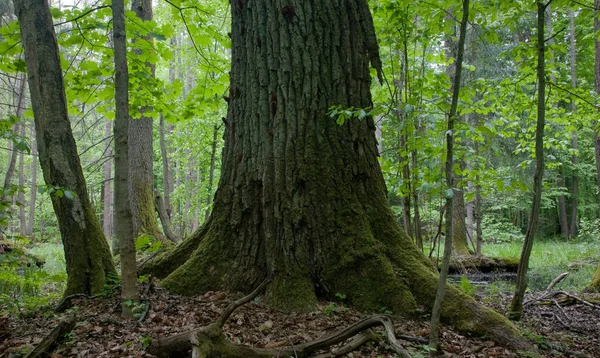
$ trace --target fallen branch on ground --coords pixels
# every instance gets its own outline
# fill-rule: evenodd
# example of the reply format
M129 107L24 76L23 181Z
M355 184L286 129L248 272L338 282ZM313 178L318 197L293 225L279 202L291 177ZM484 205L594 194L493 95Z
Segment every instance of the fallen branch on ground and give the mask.
M71 318L64 321L62 321L24 358L35 358L49 355L53 348L63 336L70 332L74 328L75 324L75 318Z
M256 348L233 343L226 338L223 332L223 326L236 309L249 302L262 292L270 281L266 280L250 294L229 304L216 321L206 326L174 335L154 341L148 352L159 357L189 357L189 351L192 350L192 357L251 358L258 358L287 357L291 356L300 358L313 356L317 351L325 349L351 338L357 336L352 340L338 349L329 353L317 355L314 357L323 358L336 357L348 353L377 336L370 329L376 326L384 326L386 337L389 348L402 357L409 358L409 354L397 341L391 319L384 315L376 315L368 317L327 337L289 347L282 347L278 349L268 348Z
M555 293L551 291L553 287L561 281L567 276L570 274L567 272L563 272L565 273L562 273L554 279L542 293L539 297L525 301L523 304L523 308L524 307L530 304L535 303L540 301L551 297L555 295Z

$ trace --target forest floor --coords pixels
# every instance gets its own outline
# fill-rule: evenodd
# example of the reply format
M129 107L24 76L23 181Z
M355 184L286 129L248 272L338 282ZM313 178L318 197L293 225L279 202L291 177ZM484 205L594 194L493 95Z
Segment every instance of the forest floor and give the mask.
M91 300L81 299L75 301L76 305L62 314L55 314L51 311L19 316L15 315L0 317L0 358L9 357L8 352L27 352L40 341L65 317L76 317L77 325L55 349L50 357L154 357L145 351L151 340L209 324L217 318L227 304L237 297L220 292L210 292L200 297L186 297L170 295L163 290L146 287L145 298L150 303L149 309L142 312L145 318L143 322L123 320L120 316L120 302L116 293L111 297ZM277 348L301 343L331 334L367 316L345 307L343 302L323 302L317 311L308 314L290 315L271 309L256 299L234 312L225 328L226 335L234 342L259 347ZM564 302L564 297L556 296L558 305L552 302L548 305L532 304L526 307L523 321L518 324L525 336L538 346L543 357L600 357L600 310L581 303ZM441 333L441 348L445 357L510 357L529 356L509 351L489 340L461 335L448 326L443 326ZM401 342L414 358L428 356L424 343L429 333L429 316L424 314L421 319L409 320L399 317L393 317L395 330ZM385 344L374 342L363 346L345 357L394 357L393 353L385 348ZM496 292L491 295L475 294L475 298L482 303L503 313L511 295L504 292ZM527 295L526 299L534 299L540 296L540 292ZM411 341L400 335L413 336ZM600 294L591 297L600 298Z

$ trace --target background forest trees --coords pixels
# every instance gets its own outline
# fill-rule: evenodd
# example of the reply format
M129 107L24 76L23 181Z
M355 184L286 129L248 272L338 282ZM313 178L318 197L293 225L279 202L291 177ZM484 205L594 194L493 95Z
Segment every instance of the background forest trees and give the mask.
M533 187L536 77L536 8L528 1L483 1L472 3L465 54L465 64L455 134L455 188L447 188L443 178L445 119L449 110L453 49L457 42L459 1L403 1L376 0L370 2L383 65L384 83L372 85L374 108L330 108L331 121L360 120L369 114L375 116L379 143L379 159L387 185L388 197L398 221L408 230L418 246L435 258L442 238L443 201L449 189L456 193L453 208L454 227L464 226L462 252L489 252L503 243L521 243L527 226ZM173 231L167 236L177 240L195 233L208 218L221 168L221 150L229 92L230 28L231 7L223 1L156 2L153 18L138 16L135 11L126 11L127 37L131 39L127 58L130 65L130 112L133 118L147 117L154 127L151 138L152 172L152 200L159 196L164 205L164 218ZM598 104L594 70L595 10L593 2L553 1L546 15L548 44L546 64L547 120L544 144L546 166L537 236L555 242L593 243L581 251L583 269L577 274L590 280L598 264L597 251L600 229L600 209L597 180L600 153L597 149ZM87 186L87 195L107 237L114 238L113 222L114 158L112 131L114 107L112 16L108 3L84 1L74 5L53 1L51 11L59 44L69 114ZM0 87L1 143L0 172L4 184L0 198L0 230L5 237L27 246L57 265L48 271L59 287L63 283L58 223L52 208L52 192L60 189L45 186L40 175L31 104L23 74L25 68L20 33L11 2L0 2ZM138 249L150 247L161 236L158 216L153 212L148 236L138 242Z

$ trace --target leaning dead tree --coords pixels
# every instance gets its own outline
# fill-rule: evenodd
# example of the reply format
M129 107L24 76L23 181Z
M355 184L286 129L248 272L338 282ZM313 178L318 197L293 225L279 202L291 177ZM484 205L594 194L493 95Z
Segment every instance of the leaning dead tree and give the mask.
M236 309L252 300L265 289L270 280L266 280L250 294L229 304L216 321L206 326L160 339L154 342L150 348L150 353L162 358L189 357L192 351L191 357L251 358L294 357L302 358L311 356L320 358L341 356L354 350L370 340L374 340L378 338L370 328L377 326L384 326L388 346L398 355L405 358L410 358L409 354L397 341L392 323L388 316L376 315L368 317L358 322L329 336L305 343L282 348L256 348L233 343L227 339L223 331L223 326ZM326 349L345 340L355 337L337 350L322 354L314 355L317 351Z

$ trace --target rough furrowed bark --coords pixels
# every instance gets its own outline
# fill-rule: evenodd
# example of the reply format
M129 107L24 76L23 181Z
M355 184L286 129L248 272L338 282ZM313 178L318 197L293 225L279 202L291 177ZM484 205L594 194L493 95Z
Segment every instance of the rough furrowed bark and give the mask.
M174 293L193 294L222 289L248 292L266 277L273 277L265 295L269 304L288 311L309 311L315 309L318 297L333 298L337 292L344 294L352 305L365 311L379 311L384 307L398 314L412 315L421 304L431 309L436 291L438 273L399 226L387 202L386 186L378 162L373 118L349 119L339 126L327 113L332 106L368 110L372 107L369 64L380 73L381 65L371 16L365 0L337 0L280 6L275 0L236 1L232 7L232 64L228 114L225 123L223 158L220 180L209 221L179 246L147 263L144 270L164 279L162 284ZM515 349L531 349L512 324L498 314L477 304L454 288L449 288L442 318L463 330L487 336Z
M140 115L139 119L130 118L128 138L129 154L129 190L133 223L134 236L138 237L145 234L159 240L166 246L171 246L169 240L161 232L157 223L154 208L153 175L153 118L145 115L153 109L147 106L139 109ZM134 0L131 4L132 9L140 20L151 21L153 17L152 1L146 0ZM153 78L156 71L153 64L146 63L140 71L149 72ZM149 36L144 39L152 43L153 39ZM136 49L136 53L140 54L142 52ZM134 41L140 40L134 37Z
M28 73L28 79L35 122L36 138L43 175L46 184L55 188L55 192L50 195L59 226L65 253L66 267L68 277L65 296L77 293L93 294L101 291L108 276L114 274L115 270L109 248L91 204L68 117L66 100L57 44L48 3L40 0L15 0L15 11L19 20Z

